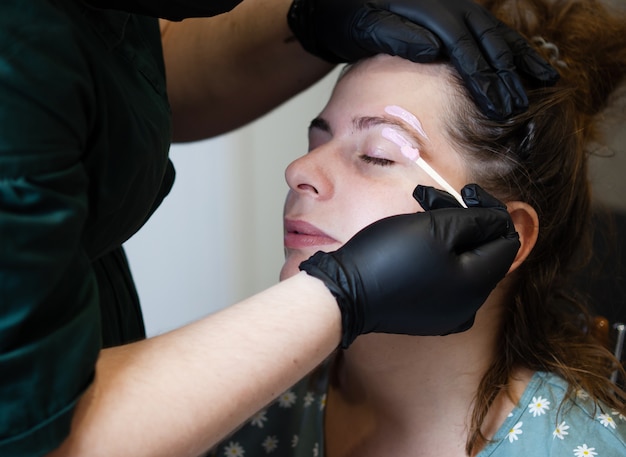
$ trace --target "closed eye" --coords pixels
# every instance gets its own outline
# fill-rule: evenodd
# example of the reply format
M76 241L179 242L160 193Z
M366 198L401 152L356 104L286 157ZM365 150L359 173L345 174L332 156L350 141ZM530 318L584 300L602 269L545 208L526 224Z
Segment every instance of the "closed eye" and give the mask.
M390 166L394 164L395 162L391 160L383 158L378 157L374 157L366 155L361 155L359 158L366 163L381 166Z

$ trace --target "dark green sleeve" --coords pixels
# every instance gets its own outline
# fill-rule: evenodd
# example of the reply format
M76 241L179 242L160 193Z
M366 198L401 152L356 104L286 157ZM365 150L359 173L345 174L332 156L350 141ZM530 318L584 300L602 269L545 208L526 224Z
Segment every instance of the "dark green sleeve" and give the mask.
M0 456L39 456L58 446L67 434L75 403L91 382L100 345L99 315L96 285L90 263L81 246L82 231L89 211L89 181L81 160L87 146L90 118L90 86L89 69L65 19L46 1L3 0L0 10Z
M163 18L175 21L179 21L186 18L197 17L211 17L229 11L243 0L85 0L90 4L97 7L107 9L115 9L148 16Z

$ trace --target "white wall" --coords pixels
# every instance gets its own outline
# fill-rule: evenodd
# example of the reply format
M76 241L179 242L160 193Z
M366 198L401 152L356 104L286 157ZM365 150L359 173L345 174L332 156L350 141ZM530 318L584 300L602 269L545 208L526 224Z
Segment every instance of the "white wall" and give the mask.
M282 207L287 188L284 178L284 168L295 158L306 152L308 123L324 107L338 74L334 72L315 86L256 122L227 135L201 142L172 146L171 154L177 173L176 181L171 193L146 225L125 245L142 304L148 334L153 335L172 329L251 295L277 282L279 270L283 260L282 235Z
M626 82L615 93L615 101L609 105L603 115L602 141L597 147L594 154L590 156L590 178L594 185L593 192L595 199L621 211L626 213L626 86Z

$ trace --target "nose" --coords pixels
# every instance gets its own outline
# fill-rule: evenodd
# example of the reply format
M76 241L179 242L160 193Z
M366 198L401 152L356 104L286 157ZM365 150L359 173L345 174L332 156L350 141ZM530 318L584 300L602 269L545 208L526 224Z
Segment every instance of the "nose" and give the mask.
M299 194L306 195L319 199L326 199L331 197L333 192L334 187L332 183L332 156L325 147L320 147L295 160L288 165L285 172L285 177L288 185L291 190Z

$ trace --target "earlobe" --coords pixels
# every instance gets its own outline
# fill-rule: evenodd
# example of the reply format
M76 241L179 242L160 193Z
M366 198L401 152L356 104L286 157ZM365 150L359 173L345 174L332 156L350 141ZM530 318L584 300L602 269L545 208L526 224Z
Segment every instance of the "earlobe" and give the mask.
M509 273L515 271L526 259L534 247L538 237L539 229L539 223L538 216L534 208L527 203L519 201L511 201L506 204L509 213L519 235L520 244L520 248L508 272Z

